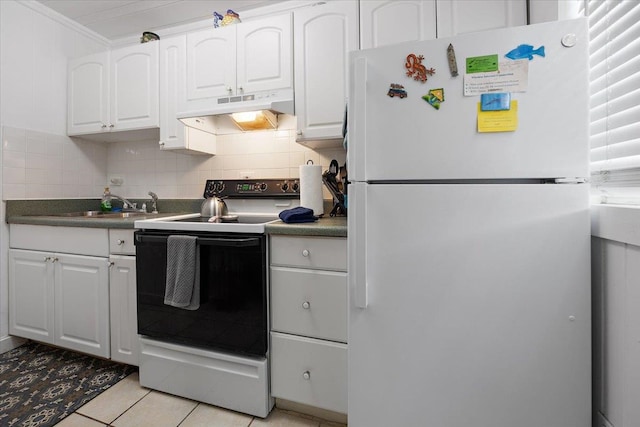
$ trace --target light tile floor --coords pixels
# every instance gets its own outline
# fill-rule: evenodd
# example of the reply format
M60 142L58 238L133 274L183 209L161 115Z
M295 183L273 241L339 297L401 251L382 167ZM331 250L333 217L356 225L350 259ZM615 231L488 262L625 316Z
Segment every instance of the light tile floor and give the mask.
M55 426L60 427L103 427L107 426L120 427L205 427L346 427L346 425L326 421L313 417L275 408L266 419L258 418L183 398L144 388L139 383L138 373L134 373L116 384L83 406Z

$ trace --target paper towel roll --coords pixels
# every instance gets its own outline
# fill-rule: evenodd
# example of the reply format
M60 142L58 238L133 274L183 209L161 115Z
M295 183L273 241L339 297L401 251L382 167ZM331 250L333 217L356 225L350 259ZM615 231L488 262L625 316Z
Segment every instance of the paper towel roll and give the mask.
M322 166L318 165L299 165L300 185L300 205L313 210L315 216L323 215Z

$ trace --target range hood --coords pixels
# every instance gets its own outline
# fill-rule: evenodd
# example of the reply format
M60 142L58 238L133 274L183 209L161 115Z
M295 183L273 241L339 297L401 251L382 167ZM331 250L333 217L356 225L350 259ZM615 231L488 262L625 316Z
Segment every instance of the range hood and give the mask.
M268 91L202 100L196 100L192 102L187 101L188 111L177 115L178 119L187 126L202 129L205 123L208 131L215 134L224 133L231 133L231 130L242 131L277 129L278 121L278 116L282 114L294 115L293 89Z

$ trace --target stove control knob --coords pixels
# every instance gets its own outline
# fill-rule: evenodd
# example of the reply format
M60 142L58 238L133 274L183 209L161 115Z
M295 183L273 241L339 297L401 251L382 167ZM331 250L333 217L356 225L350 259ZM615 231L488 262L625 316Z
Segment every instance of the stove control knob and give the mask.
M288 182L284 182L281 186L282 191L284 192L288 191L289 187L289 186Z
M299 184L298 182L294 182L292 186L292 190L295 192L298 192L299 190Z
M261 189L259 190L263 192L267 190L267 185L266 183L261 183L263 184L260 184L259 188Z
M223 181L220 181L215 184L215 190L217 193L221 193L225 189L225 185Z

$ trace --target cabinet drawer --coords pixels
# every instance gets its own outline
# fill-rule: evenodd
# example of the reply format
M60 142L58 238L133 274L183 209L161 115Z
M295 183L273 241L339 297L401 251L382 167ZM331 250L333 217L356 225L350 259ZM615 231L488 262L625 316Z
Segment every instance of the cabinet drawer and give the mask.
M135 255L134 236L134 231L126 229L109 229L109 252L112 254L124 254Z
M272 329L277 331L343 342L347 342L347 273L313 270L294 269L279 267L271 267L271 297Z
M271 236L271 261L272 265L298 267L333 270L346 271L347 267L346 246L346 238L310 237Z
M288 335L271 332L271 374L272 396L342 413L347 413L347 346L342 344Z

